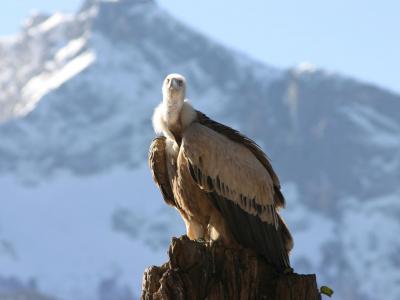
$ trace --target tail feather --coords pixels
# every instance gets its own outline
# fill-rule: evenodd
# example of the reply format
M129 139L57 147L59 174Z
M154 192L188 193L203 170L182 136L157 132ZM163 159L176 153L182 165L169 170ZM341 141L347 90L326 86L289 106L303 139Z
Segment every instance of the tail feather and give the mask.
M286 224L280 215L278 213L279 219L279 226L281 234L287 253L290 254L290 252L293 248L294 244L292 236Z
M281 192L280 188L276 186L274 186L274 201L277 208L281 208L285 207L285 199L282 193Z

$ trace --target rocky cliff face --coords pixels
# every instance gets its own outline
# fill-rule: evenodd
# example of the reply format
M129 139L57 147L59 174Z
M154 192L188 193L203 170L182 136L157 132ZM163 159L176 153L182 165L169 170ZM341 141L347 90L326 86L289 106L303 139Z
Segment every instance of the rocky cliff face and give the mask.
M6 273L19 278L25 274L44 282L41 286L62 299L98 299L102 293L102 281L115 280L116 294L126 295L124 290L133 276L138 282L145 265L155 263L154 258L162 255L170 237L184 231L178 217L169 212L151 183L150 175L143 165L149 143L153 135L150 123L152 110L160 100L162 78L171 71L185 74L189 83L189 96L194 106L220 121L239 129L259 142L270 157L282 181L288 205L284 213L296 240L292 260L296 269L301 273L316 272L320 281L333 287L341 299L370 299L379 295L388 299L398 299L400 292L397 288L400 246L396 234L400 229L399 183L400 175L400 97L382 89L305 65L288 70L280 70L262 64L206 38L171 17L154 2L133 0L103 1L86 1L76 14L35 15L29 18L20 32L12 38L0 39L0 121L0 179L3 192L0 215L0 257ZM58 251L89 240L86 248L70 249L68 257L78 265L94 252L98 254L88 269L69 269L70 264L58 265L61 280L55 280L57 256L46 256L47 251ZM110 252L98 252L94 244L106 249L111 243L127 251L119 254L119 260L103 265ZM47 236L57 243L41 239L43 247L34 251L27 250L33 236ZM93 278L86 287L79 285L80 280L63 281L68 273ZM119 276L122 264L129 270L129 261L133 262L135 275ZM148 261L143 263L130 249L146 253ZM31 261L47 262L48 267L39 270ZM381 274L380 269L386 269L384 277L365 274ZM14 226L16 218L21 225L19 231ZM154 212L160 212L158 219L153 218ZM102 239L99 230L107 237Z

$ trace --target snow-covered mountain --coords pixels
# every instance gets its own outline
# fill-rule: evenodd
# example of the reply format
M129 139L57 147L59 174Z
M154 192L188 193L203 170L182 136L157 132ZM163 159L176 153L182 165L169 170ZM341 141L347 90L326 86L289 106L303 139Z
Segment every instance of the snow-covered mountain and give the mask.
M337 299L400 299L400 241L396 238L400 228L400 96L367 84L303 64L286 71L267 66L223 46L192 30L170 16L151 0L87 0L76 14L33 15L27 19L20 33L0 40L0 185L0 299L18 295L30 299L91 300L124 300L139 296L141 276L146 266L164 262L169 238L183 233L184 226L174 211L165 205L152 182L146 163L146 152L153 135L150 120L153 108L161 99L161 81L168 72L179 72L186 76L189 83L189 97L194 105L216 119L237 128L257 140L270 156L283 184L288 204L284 214L294 234L295 244L292 259L296 271L317 273L320 284L326 284L334 288Z

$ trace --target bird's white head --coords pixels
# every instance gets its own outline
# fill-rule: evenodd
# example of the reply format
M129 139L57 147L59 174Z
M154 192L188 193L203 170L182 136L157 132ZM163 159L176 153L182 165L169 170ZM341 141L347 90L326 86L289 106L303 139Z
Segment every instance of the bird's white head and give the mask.
M163 100L157 107L153 115L153 125L156 133L163 134L173 140L175 139L174 135L171 133L172 127L175 131L180 130L186 127L194 121L197 115L196 112L185 97L186 91L186 80L184 76L175 73L173 74L169 74L164 80L162 88Z
M164 80L162 89L163 97L163 101L169 106L176 106L177 108L181 108L183 104L185 98L186 90L186 81L185 77L179 74L169 74Z

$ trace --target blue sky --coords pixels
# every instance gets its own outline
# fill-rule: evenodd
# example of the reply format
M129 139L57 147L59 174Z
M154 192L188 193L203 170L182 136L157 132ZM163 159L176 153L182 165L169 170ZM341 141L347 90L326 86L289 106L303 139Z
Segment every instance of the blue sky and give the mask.
M243 1L236 0L224 1L206 0L198 1L176 0L159 0L158 2L172 14L191 26L216 40L250 55L262 61L278 67L289 67L305 61L310 62L322 68L374 83L400 93L400 16L400 1L394 0L369 1L365 0L337 0L333 1L307 0L298 1L294 0L257 0ZM19 0L17 1L4 1L0 6L2 13L0 20L0 35L7 35L17 31L24 17L32 10L52 12L57 10L74 12L80 5L83 0L39 0L35 1Z

